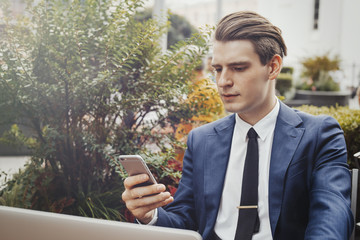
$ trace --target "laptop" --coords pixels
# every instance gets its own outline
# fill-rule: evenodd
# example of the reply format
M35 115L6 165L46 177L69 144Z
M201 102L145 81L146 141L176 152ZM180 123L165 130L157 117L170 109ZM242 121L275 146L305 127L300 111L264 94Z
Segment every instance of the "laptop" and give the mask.
M202 240L201 236L195 231L144 225L106 220L52 213L25 209L0 206L0 239L9 240L99 240L187 240Z

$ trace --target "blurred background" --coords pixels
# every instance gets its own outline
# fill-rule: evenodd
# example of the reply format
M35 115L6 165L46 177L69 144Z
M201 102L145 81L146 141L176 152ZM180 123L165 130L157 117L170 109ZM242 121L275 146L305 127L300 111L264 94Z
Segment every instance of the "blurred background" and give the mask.
M283 36L288 48L288 55L284 61L284 66L294 67L294 81L301 75L301 62L305 57L325 55L337 56L341 59L340 66L341 71L336 73L335 80L339 82L341 90L350 90L354 87L358 87L360 83L360 28L358 27L360 23L360 16L358 12L360 8L360 1L356 0L305 0L301 1L293 0L183 0L179 1L175 0L145 0L144 7L153 9L155 15L161 15L161 13L168 12L182 16L196 28L208 25L214 26L222 17L232 12L244 10L256 11L266 17L283 31ZM12 0L12 9L15 14L23 14L25 6L22 0ZM354 107L358 107L356 100L349 104Z
M191 35L207 25L214 27L221 18L230 13L245 10L251 10L259 13L267 18L282 30L284 39L288 48L288 56L284 58L283 70L277 79L278 97L291 107L296 107L304 105L301 110L314 114L328 114L337 119L343 129L348 148L350 167L360 168L359 162L352 159L352 155L360 150L360 112L359 108L360 94L360 17L358 13L360 6L360 0L217 0L145 0L143 6L134 17L135 21L141 22L153 18L157 18L156 26L168 22L167 32L163 34L158 32L152 35L163 35L158 38L154 37L156 44L160 42L161 50L159 56L150 45L151 41L147 39L147 48L140 54L139 58L160 59L161 57L174 55L176 43L185 39L189 39ZM109 136L96 142L89 142L89 147L84 150L83 161L77 156L73 157L70 151L59 151L69 157L69 164L80 162L82 164L88 161L95 164L94 171L90 167L85 175L90 175L97 172L103 173L104 169L113 170L114 166L109 166L107 158L102 155L108 147L114 147L113 142L122 143L125 147L130 141L134 146L138 142L153 141L154 136L159 135L159 139L166 135L173 135L176 140L172 139L162 142L164 157L164 165L155 164L151 167L160 166L157 173L163 176L164 169L177 170L181 170L181 152L176 152L178 146L173 146L171 151L176 151L172 156L176 161L169 164L167 155L169 143L182 142L179 149L186 148L184 141L190 129L206 122L215 120L211 114L221 117L221 103L211 102L204 104L204 111L199 121L199 116L188 117L194 109L186 109L182 112L170 107L168 113L176 113L167 115L165 111L161 111L172 101L159 101L153 93L159 90L154 83L163 88L168 80L169 100L174 99L169 90L180 88L176 84L186 74L190 77L192 69L184 67L180 69L175 62L173 67L165 71L154 71L157 75L153 76L152 82L142 74L136 74L135 70L123 68L124 74L116 78L120 82L124 79L129 80L129 88L135 88L133 82L137 84L142 80L144 95L144 102L137 104L145 109L149 117L143 117L141 121L154 120L154 115L149 109L158 103L158 113L163 114L165 120L159 126L146 132L146 124L136 132L133 127L138 125L134 118L137 108L131 113L127 104L121 105L122 97L129 93L128 89L112 96L120 96L117 100L119 104L112 104L115 97L101 107L113 105L114 111L104 117L105 121L125 109L126 114L116 117L121 118L119 122L112 121L118 131L110 131ZM38 202L39 207L45 206L37 199L42 193L42 189L47 195L47 190L53 190L45 185L50 183L56 187L66 185L61 184L57 174L48 182L49 176L53 176L50 170L46 175L41 172L45 169L47 171L55 168L45 164L40 165L39 169L27 167L25 173L18 170L31 158L32 152L23 145L13 146L7 144L5 135L18 137L18 133L22 133L26 136L30 136L31 130L27 128L27 124L13 125L9 124L5 125L0 123L0 206L7 199L20 199L19 205L22 206L25 194L18 193L18 188L23 187L25 193L29 193L27 180L33 181L34 195L30 204ZM123 206L118 206L121 193L121 183L119 178L109 179L115 175L111 171L109 178L98 184L101 177L95 174L90 177L98 188L92 191L75 191L78 195L57 196L47 204L51 207L61 205L64 211L74 207L75 203L79 206L81 216L86 215L85 206L94 203L93 209L99 206L113 206L119 212L117 208L121 208L127 220L126 213ZM204 71L199 73L200 78L191 84L193 93L205 94L201 91L205 86L212 91L205 93L211 99L216 99L212 96L216 90L211 70L205 64L211 59L211 47L202 61L203 65L197 70ZM25 8L25 0L9 0L9 12L0 12L0 38L5 35L5 16L10 13L15 17L20 17L27 14ZM86 133L100 135L96 129L91 133L92 127L97 124L86 114L78 118L87 121L90 127L86 128L79 128L79 135ZM44 144L43 152L52 150L58 153L61 146L55 138L48 141L53 144ZM133 38L127 43L122 42L119 35L115 35L118 42L114 45L115 53L119 53L127 46L131 46ZM97 18L98 11L91 8L91 15L93 23L103 23L101 19ZM176 184L179 174L175 173L169 181L169 186L176 190ZM3 60L3 55L0 55L0 72L10 72ZM40 163L49 161L55 155L49 154L42 158L35 158ZM187 100L195 99L194 102L206 103L194 95L188 94ZM79 142L74 141L79 147L76 151L84 149L84 143L82 138ZM92 66L92 61L102 54L95 54L94 58L84 57L84 60L91 60L88 65ZM0 94L0 107L9 99ZM17 177L18 183L9 181L14 173L19 173ZM140 37L145 34L138 29L129 27L129 31L139 32ZM126 133L120 134L127 122L131 122ZM139 69L150 73L153 69L145 68L139 63ZM122 24L118 24L113 31L117 33L123 28ZM98 104L90 101L88 113L93 113L92 106ZM46 74L50 70L44 66L43 72L46 80L50 82ZM54 94L48 94L55 103L61 105L63 101L55 101ZM65 159L60 153L59 158L55 157L57 164ZM100 159L107 164L98 166L94 163ZM0 121L6 116L6 111L0 111ZM69 38L54 35L66 43ZM41 17L39 23L51 28ZM77 171L74 169L73 179L78 180ZM89 1L100 5L107 1ZM74 89L74 98L82 100ZM147 148L152 152L152 145L144 145L143 148ZM5 5L6 0L0 0L0 8ZM173 106L184 105L181 101L175 102ZM84 107L76 108L77 101L73 101L77 112ZM33 177L33 172L37 173L41 171L38 178ZM122 0L115 0L110 3L126 2ZM70 22L74 19L70 18L60 23ZM90 199L99 199L99 203L95 203ZM58 89L53 88L54 92L63 93ZM153 95L151 101L147 102L149 95ZM117 146L121 151L130 150ZM29 111L29 115L37 115L33 111ZM58 1L64 4L73 1ZM156 63L150 66L157 70ZM89 30L85 23L84 32ZM10 77L6 81L11 82L14 78ZM38 107L34 105L35 111L44 106ZM34 86L34 92L41 91ZM106 189L102 186L111 186L111 189ZM87 1L80 0L79 4L83 4ZM71 33L73 26L66 30ZM176 50L181 50L181 42ZM143 61L143 65L147 65L149 61ZM212 82L204 82L204 77ZM92 91L96 92L97 88L93 86ZM68 63L67 67L71 69L72 65ZM112 195L116 189L118 195ZM39 120L39 127L44 124ZM127 79L128 75L136 77ZM83 88L80 84L76 90ZM79 212L73 211L72 214L78 214ZM34 0L34 5L40 1ZM89 40L89 46L94 43ZM94 70L94 76L99 72ZM176 122L172 127L170 122ZM104 217L100 214L94 217ZM134 137L129 140L131 133ZM61 49L58 53L67 50ZM20 38L25 37L19 33ZM184 50L184 55L189 54ZM19 87L23 84L20 80ZM42 44L42 38L38 41ZM187 104L192 105L191 100ZM179 128L183 133L179 134ZM48 88L44 87L46 93ZM88 36L83 39L90 39ZM189 122L182 122L184 119ZM51 138L51 131L48 132ZM49 146L54 146L49 150ZM43 185L38 183L43 181ZM59 193L58 189L54 193ZM55 62L50 59L51 63Z
M360 43L360 16L357 12L360 8L360 1L356 0L305 0L301 1L295 0L174 0L144 0L144 7L155 16L166 21L168 14L175 14L183 17L196 29L209 25L214 26L224 16L235 11L248 10L255 11L266 17L283 31L283 36L288 48L288 55L284 60L284 66L292 69L292 85L296 85L302 77L302 61L309 57L326 55L330 57L339 57L340 68L332 74L333 79L338 82L341 90L351 93L360 85ZM23 163L26 159L22 157L1 162L1 170L8 171ZM25 10L24 0L13 0L10 7L14 15L24 14ZM358 98L349 98L349 108L359 109ZM168 38L164 36L162 44L166 50ZM9 162L8 166L4 166L4 162ZM0 21L0 35L2 26ZM4 14L0 12L0 17ZM211 57L211 48L209 55Z
M249 10L255 11L266 17L283 31L283 36L288 48L288 55L284 61L284 66L289 66L294 67L294 74L295 78L300 75L301 67L301 61L305 58L311 56L328 54L332 56L338 55L341 60L341 67L342 71L338 73L337 81L341 82L340 86L342 90L350 89L359 85L360 81L360 28L358 27L360 22L360 15L357 13L360 8L360 1L356 0L305 0L301 1L293 0L184 0L180 1L170 0L162 0L164 7L170 9L171 12L184 16L190 23L196 27L200 27L206 25L215 25L220 18L234 11ZM148 0L146 6L151 7L156 3L161 1Z

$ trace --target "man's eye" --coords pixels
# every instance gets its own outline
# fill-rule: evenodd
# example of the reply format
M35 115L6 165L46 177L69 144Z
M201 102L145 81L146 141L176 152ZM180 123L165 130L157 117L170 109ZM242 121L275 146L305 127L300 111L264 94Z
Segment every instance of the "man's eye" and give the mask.
M247 67L234 67L234 71L244 71L246 68Z
M217 73L220 72L221 72L222 69L218 68L214 68L213 71Z

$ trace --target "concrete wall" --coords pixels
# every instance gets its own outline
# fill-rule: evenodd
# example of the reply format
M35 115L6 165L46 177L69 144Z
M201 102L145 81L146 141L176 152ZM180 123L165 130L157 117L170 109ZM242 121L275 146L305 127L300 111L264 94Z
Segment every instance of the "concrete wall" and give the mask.
M350 79L351 85L358 86L360 85L360 13L360 0L343 0L342 17L342 28L340 34L340 51L342 55L343 65L346 70L346 77Z
M266 17L276 25L282 29L284 38L288 47L288 57L285 58L285 65L291 66L295 67L295 79L299 78L301 67L300 62L303 58L328 53L333 56L338 54L342 61L342 67L343 71L338 76L341 81L342 90L350 86L356 86L360 84L360 5L360 0L320 0L320 7L318 29L313 29L314 19L314 10L315 0L223 0L222 11L223 16L231 12L243 10L253 10L258 12ZM193 25L200 26L206 23L212 25L216 24L216 0L190 4L177 1L167 0L167 4L172 10L172 11L185 16Z
M360 9L360 1L356 0L320 0L319 22L317 31L313 28L314 4L315 0L304 0L300 1L292 0L258 0L258 12L269 18L272 22L283 30L283 35L289 49L288 56L285 60L285 65L295 66L295 76L299 75L301 67L300 62L303 58L328 53L332 56L339 55L342 61L342 66L343 72L339 74L342 90L352 85L356 86L359 85L360 69L360 15L357 13Z

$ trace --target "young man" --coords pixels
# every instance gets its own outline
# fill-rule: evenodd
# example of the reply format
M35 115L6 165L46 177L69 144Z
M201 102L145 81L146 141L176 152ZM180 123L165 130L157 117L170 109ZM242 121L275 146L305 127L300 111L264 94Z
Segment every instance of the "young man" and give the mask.
M275 81L281 69L283 56L286 55L286 47L281 35L281 31L262 16L252 12L237 12L224 17L216 27L212 65L215 70L218 90L227 111L235 114L193 130L188 137L188 148L184 157L183 176L174 200L161 184L147 187L132 188L137 184L146 180L147 176L142 175L126 178L123 198L128 208L140 222L163 226L197 230L206 239L332 239L336 240L349 238L353 228L353 218L350 208L350 195L351 181L347 163L346 147L342 131L339 125L333 118L325 116L316 117L291 109L276 99L275 92ZM259 164L254 167L256 174L249 172L250 166L255 162ZM247 199L255 197L255 203L243 204ZM161 207L170 204L165 208Z

